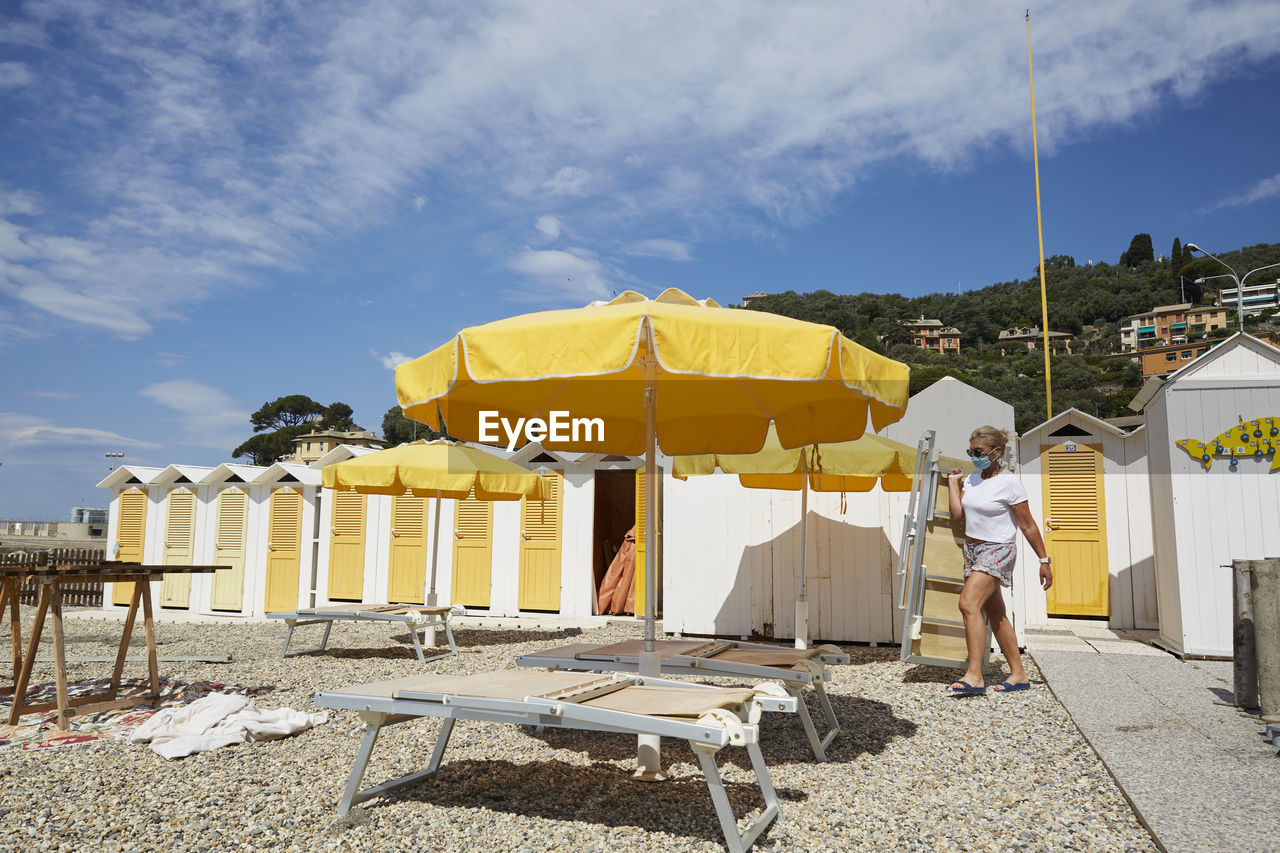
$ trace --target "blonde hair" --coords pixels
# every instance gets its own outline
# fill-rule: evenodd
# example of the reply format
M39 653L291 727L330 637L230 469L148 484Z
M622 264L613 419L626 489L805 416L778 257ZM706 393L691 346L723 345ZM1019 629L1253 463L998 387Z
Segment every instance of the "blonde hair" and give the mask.
M1007 447L1008 441L1008 432L990 425L986 425L975 429L970 436L970 440L977 439L985 441L993 447Z

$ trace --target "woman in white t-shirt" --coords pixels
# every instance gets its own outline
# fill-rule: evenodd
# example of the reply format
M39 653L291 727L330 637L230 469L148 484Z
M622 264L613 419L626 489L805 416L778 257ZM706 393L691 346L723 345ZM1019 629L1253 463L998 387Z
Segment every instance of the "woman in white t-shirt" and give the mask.
M947 689L957 694L983 693L986 689L981 668L986 644L983 613L1011 670L1008 679L992 689L1002 692L1029 690L1029 679L1023 667L1013 626L1008 617L999 587L1011 587L1016 556L1016 536L1019 529L1040 559L1039 576L1043 590L1052 586L1052 569L1040 530L1030 512L1027 492L1017 477L1005 470L1001 462L1008 439L1006 431L985 425L972 432L969 454L978 470L966 477L956 468L949 479L950 516L963 521L965 527L964 562L964 583L958 604L965 626L969 662L965 674Z

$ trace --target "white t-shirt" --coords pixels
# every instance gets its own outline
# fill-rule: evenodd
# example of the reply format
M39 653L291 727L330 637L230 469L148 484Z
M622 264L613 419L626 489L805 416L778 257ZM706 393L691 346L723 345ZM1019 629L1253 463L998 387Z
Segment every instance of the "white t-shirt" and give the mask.
M962 506L964 511L965 535L978 540L999 543L1011 543L1015 541L1017 530L1010 508L1014 505L1028 501L1028 494L1018 478L1006 470L986 479L982 478L981 472L975 470L962 481Z

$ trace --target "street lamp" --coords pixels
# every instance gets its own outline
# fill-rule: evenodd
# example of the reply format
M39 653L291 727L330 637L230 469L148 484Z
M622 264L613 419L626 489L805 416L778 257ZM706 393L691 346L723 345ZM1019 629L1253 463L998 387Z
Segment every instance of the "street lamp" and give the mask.
M125 454L122 452L108 452L103 455L110 460L111 470L113 471L117 460L123 458Z
M1280 267L1280 263L1270 264L1251 270L1242 277L1237 276L1234 269L1219 258L1204 250L1193 243L1189 243L1184 246L1186 251L1199 252L1216 261L1230 271L1229 277L1235 282L1237 293L1237 308L1239 331L1244 332L1243 313L1243 289L1244 281L1255 272L1275 267ZM1221 275L1208 278L1222 277Z

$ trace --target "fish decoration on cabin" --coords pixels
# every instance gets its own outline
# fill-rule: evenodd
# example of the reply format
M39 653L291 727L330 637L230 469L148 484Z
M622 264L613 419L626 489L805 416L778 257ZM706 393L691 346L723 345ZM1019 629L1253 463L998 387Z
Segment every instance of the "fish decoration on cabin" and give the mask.
M1259 418L1246 422L1238 415L1239 423L1208 442L1203 442L1193 439L1182 439L1174 442L1203 464L1206 471L1210 468L1215 457L1230 457L1230 470L1236 471L1241 458L1258 458L1271 457L1270 471L1280 470L1280 417Z

